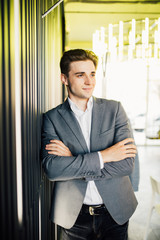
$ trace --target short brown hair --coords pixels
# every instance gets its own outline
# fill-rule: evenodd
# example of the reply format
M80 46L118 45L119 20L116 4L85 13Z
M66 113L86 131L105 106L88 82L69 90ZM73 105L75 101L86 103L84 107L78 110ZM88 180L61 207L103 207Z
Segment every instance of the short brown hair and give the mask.
M66 51L63 55L60 62L61 73L65 74L68 78L68 74L70 70L70 63L76 61L82 61L91 60L96 68L97 68L98 62L98 58L94 53L94 52L88 50L80 49L71 49L73 50Z

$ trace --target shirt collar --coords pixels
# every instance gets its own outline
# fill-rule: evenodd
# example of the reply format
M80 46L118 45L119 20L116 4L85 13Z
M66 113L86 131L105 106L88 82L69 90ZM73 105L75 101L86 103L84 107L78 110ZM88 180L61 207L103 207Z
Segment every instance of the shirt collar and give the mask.
M87 104L87 110L86 108L85 112L81 110L82 109L79 109L77 105L68 97L68 101L72 111L77 115L80 116L84 114L84 113L88 111L91 111L93 106L93 97L90 97Z

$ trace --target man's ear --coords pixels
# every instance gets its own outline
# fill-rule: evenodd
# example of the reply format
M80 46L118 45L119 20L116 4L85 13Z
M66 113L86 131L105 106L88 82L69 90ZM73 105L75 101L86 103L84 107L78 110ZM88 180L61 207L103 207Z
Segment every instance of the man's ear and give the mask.
M61 74L61 80L64 85L68 86L68 79L66 75L62 73Z

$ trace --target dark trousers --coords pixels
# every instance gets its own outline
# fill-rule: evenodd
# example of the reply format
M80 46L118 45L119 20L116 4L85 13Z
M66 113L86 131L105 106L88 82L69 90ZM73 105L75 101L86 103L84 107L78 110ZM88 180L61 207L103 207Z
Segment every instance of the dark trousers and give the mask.
M82 210L79 215L76 222L72 228L70 229L66 229L62 228L62 240L127 240L128 238L128 233L127 235L128 227L128 222L122 225L118 225L113 219L107 210L102 213L98 215L90 215L89 211L88 213Z

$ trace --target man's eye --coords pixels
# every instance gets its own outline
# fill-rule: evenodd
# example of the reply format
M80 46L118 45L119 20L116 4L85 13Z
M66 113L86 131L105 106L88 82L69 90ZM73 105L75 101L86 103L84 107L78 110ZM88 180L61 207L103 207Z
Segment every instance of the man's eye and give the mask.
M92 77L95 77L95 74L91 74Z
M76 76L81 77L84 75L80 74Z

